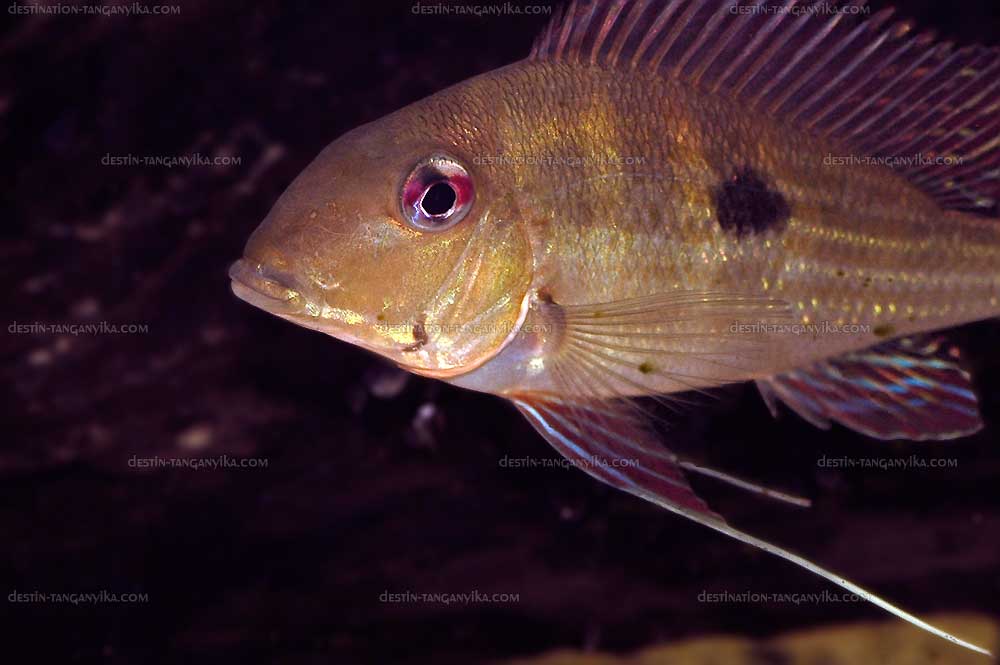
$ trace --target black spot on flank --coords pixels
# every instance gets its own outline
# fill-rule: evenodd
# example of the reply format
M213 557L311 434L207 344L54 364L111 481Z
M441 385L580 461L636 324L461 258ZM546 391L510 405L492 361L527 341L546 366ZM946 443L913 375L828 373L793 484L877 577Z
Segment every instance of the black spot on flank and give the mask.
M647 361L643 361L638 367L639 371L643 374L649 374L653 372L654 368L652 364Z
M733 232L740 238L750 234L757 234L772 230L780 233L786 227L791 212L787 202L781 194L773 190L749 167L744 167L722 183L714 193L714 201L717 219L721 227L728 232Z

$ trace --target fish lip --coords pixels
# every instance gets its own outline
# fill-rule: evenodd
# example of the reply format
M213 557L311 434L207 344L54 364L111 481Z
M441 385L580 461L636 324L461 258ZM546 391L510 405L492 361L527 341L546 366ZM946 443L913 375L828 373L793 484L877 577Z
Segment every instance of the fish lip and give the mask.
M231 282L232 291L236 296L250 304L275 314L289 315L301 312L306 305L306 299L293 276L247 258L241 258L231 265L228 272Z

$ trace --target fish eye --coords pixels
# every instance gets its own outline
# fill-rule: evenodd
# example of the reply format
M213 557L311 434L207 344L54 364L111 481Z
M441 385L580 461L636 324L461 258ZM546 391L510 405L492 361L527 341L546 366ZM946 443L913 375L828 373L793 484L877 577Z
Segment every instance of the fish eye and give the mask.
M402 215L408 224L422 231L439 231L452 227L466 217L475 197L473 183L466 169L456 159L438 155L423 160L414 167L404 183L401 194Z

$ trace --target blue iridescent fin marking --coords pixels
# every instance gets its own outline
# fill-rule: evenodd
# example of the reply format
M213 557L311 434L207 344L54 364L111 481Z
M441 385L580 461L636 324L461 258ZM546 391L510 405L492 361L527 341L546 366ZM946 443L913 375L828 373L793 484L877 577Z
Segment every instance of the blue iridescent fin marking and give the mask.
M970 435L983 427L969 374L959 367L957 349L945 347L939 339L920 342L905 338L757 382L772 411L775 398L779 399L810 423L825 429L834 421L876 439L944 440Z

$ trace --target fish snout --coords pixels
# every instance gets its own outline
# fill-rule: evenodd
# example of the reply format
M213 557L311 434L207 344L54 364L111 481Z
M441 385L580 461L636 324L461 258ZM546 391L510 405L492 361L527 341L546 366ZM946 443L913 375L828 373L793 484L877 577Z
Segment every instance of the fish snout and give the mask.
M302 312L310 301L304 284L293 275L248 258L242 258L233 263L229 270L229 276L231 280L231 287L235 295L253 305L274 314L283 315L297 314Z

